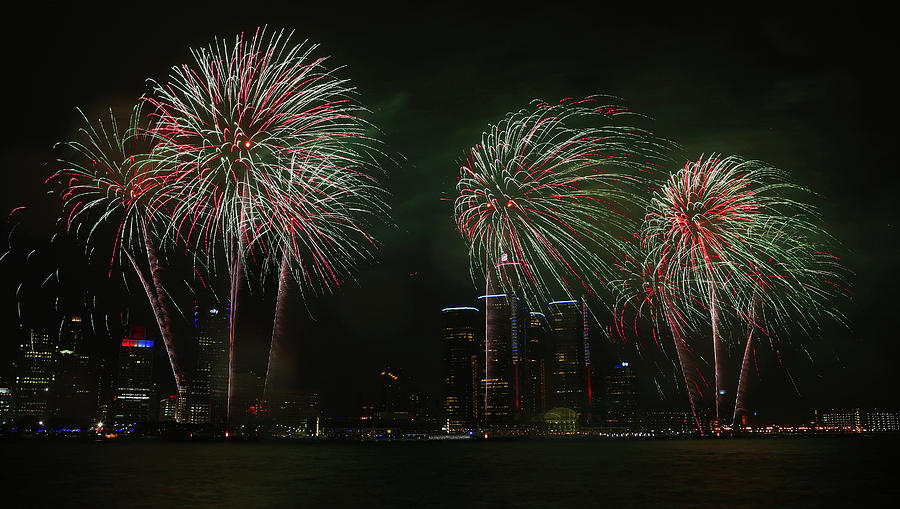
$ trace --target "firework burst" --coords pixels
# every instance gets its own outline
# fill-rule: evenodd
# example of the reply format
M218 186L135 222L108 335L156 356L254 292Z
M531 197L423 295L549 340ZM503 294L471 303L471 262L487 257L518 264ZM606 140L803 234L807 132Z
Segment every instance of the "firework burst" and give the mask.
M658 270L677 287L682 300L691 300L706 309L712 331L715 374L715 398L717 419L722 420L725 405L724 354L723 333L728 312L749 323L759 324L755 302L775 297L766 297L764 280L783 288L792 287L792 294L799 299L802 283L783 277L788 266L795 264L788 272L811 269L783 240L790 236L795 239L808 238L813 229L810 223L800 220L812 213L811 207L796 197L807 195L808 191L791 183L784 172L760 162L731 156L723 158L714 156L689 162L670 177L661 190L654 195L646 220L645 239ZM774 309L784 309L785 303L772 302Z
M74 140L60 144L65 155L59 160L63 168L48 179L60 185L65 229L84 243L89 257L98 250L108 256L110 276L115 265L128 263L140 280L153 311L164 343L179 394L183 394L184 376L178 364L173 339L166 293L161 282L156 233L165 229L158 208L152 204L162 196L164 178L154 170L149 155L152 142L145 125L140 105L134 107L126 123L122 124L111 110L107 120L89 121L83 113L84 125ZM141 252L146 259L146 270L141 259Z
M470 149L460 171L455 204L457 228L469 245L472 279L490 274L501 265L499 284L506 293L514 291L532 304L550 302L549 293L562 290L572 297L593 293L613 275L610 260L629 244L623 241L634 232L634 210L640 210L643 180L658 167L664 147L647 131L633 127L616 125L628 112L622 107L603 105L595 97L579 101L565 101L556 105L538 102L530 109L511 114L483 134L481 142Z
M233 354L238 285L249 264L248 257L260 257L256 264L279 267L278 313L282 306L290 273L307 289L322 291L336 287L361 259L372 256L376 244L366 232L372 221L386 214L384 194L377 178L380 174L370 126L359 117L364 110L352 101L353 89L326 64L326 57L316 56L317 45L291 42L291 33L277 32L267 36L262 28L249 38L239 34L231 45L223 40L192 52L194 64L174 67L167 84L154 84L154 96L149 99L159 120L154 132L160 139L153 156L166 173L165 184L172 193L170 201L172 230L188 244L197 256L209 256L208 265L215 267L216 246L223 246L231 284L230 362ZM276 316L271 358L277 357L280 316Z

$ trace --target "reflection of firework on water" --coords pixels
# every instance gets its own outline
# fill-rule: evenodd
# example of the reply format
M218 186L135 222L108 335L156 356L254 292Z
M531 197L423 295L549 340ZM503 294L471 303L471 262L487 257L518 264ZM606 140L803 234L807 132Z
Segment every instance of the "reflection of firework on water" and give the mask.
M156 84L152 102L158 122L154 130L160 141L154 151L154 160L164 172L174 233L192 247L195 256L210 256L209 267L215 267L216 246L223 246L231 282L232 319L228 362L233 363L234 326L238 311L238 286L252 256L255 265L279 268L279 312L290 272L306 288L314 291L331 289L356 268L358 260L372 256L376 244L366 232L370 222L386 214L384 194L377 180L379 173L368 125L357 116L364 111L351 100L353 89L326 66L326 58L315 56L317 45L291 43L291 35L280 31L269 36L260 29L249 39L239 34L232 45L222 40L192 52L195 64L173 68L168 84ZM272 352L276 351L280 319L276 316Z
M799 255L804 251L817 251L809 245L809 240L821 234L804 218L812 216L811 207L799 199L808 191L791 183L785 173L757 161L747 161L733 156L724 158L712 157L688 163L672 176L652 200L645 227L645 245L658 272L677 289L682 301L689 306L692 301L706 309L712 330L715 373L716 416L722 420L725 390L723 373L724 357L722 333L729 310L745 323L758 327L763 317L758 314L763 307L786 318L788 308L792 307L800 312L798 316L812 323L814 312L797 307L814 295L830 294L818 286L795 280L835 271L819 264L812 265L811 258Z
M610 260L628 244L621 241L634 233L634 209L641 209L642 180L657 167L663 149L653 136L641 129L619 125L626 110L613 106L602 106L595 97L584 100L553 105L538 102L530 109L511 114L483 135L480 143L470 149L460 171L455 208L458 229L468 243L473 278L482 277L496 263L507 262L501 284L509 292L513 286L522 286L526 300L534 303L552 300L548 294L558 289L574 297L586 292L592 294L614 274Z
M163 177L153 170L149 156L151 142L144 125L140 106L135 106L126 124L121 124L111 110L108 120L90 121L82 114L85 123L74 140L61 144L63 154L60 160L62 168L49 179L59 185L66 231L83 243L89 256L95 252L108 253L110 275L115 264L127 262L138 277L150 303L166 348L177 389L182 393L184 382L174 347L167 295L161 281L156 232L164 229L155 200L161 200Z

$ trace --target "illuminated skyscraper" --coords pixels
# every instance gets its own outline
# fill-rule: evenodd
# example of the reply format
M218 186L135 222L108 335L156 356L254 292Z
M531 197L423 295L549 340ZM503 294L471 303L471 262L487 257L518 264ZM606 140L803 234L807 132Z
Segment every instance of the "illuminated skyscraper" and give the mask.
M444 350L444 373L443 384L444 388L443 411L449 431L459 431L473 428L477 422L479 373L478 364L478 347L483 329L482 316L477 308L469 307L456 307L442 309L442 339Z
M605 402L606 408L606 416L605 423L607 427L615 428L621 431L634 431L638 426L637 412L638 408L638 392L636 374L628 361L618 361L613 367L613 371L606 378Z
M225 421L227 390L227 352L226 347L228 331L228 312L227 308L201 306L195 302L195 314L194 328L197 350L197 366L190 383L190 422L194 424L221 423Z
M120 424L126 424L146 422L150 420L151 397L153 392L152 369L154 355L153 351L154 341L146 339L144 326L131 326L127 337L120 342L116 391L114 406L115 410L115 423Z
M550 359L548 350L549 336L550 329L545 314L537 312L530 312L526 338L527 379L528 379L526 396L523 398L527 414L532 416L545 413L548 409L548 380Z
M13 402L12 391L4 381L0 379L0 425L5 425L10 423L13 418Z
M160 399L159 404L158 421L163 422L174 421L178 398L177 394L170 394Z
M62 323L57 348L57 375L51 392L53 404L53 415L67 422L84 425L93 421L97 413L97 393L98 375L86 348L82 320L80 316L70 316Z
M490 271L486 285L487 294L479 297L484 315L484 336L478 352L480 369L479 406L479 416L482 423L489 426L510 424L523 417L523 385L525 381L525 333L529 320L528 310L517 294L519 288L515 270L508 270L518 263L508 261L504 254L500 262Z
M15 402L15 418L39 421L45 421L50 415L50 391L55 380L56 362L56 343L53 337L44 330L32 329L27 340L20 344L16 365Z
M548 306L549 311L547 316L551 330L550 338L552 356L548 407L560 407L569 408L581 414L583 420L589 418L591 410L592 392L592 372L589 331L584 303L576 300L550 302Z

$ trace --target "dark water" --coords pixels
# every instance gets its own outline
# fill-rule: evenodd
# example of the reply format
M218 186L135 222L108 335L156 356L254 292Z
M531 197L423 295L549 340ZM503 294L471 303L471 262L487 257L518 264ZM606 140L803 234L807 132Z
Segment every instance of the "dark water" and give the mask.
M895 436L670 441L565 440L520 442L330 443L196 443L138 442L81 443L28 441L0 442L0 458L3 462L1 507L238 507L465 507L488 508L541 507L891 507L900 500L900 480L897 475L899 438Z

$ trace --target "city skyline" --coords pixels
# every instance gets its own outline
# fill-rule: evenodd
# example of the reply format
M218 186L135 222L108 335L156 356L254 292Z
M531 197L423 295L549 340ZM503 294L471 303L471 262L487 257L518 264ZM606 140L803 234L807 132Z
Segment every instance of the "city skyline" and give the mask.
M823 331L824 340L813 344L813 366L790 366L801 396L795 394L787 377L775 366L766 373L764 391L773 412L816 407L832 398L838 406L871 406L881 400L897 407L897 396L889 389L889 359L896 356L897 346L890 341L892 303L883 301L880 279L896 284L896 269L886 263L898 250L888 195L897 178L870 168L889 167L870 113L860 107L863 88L874 86L858 72L879 54L874 48L857 60L832 59L836 45L809 20L791 28L774 17L742 21L750 40L734 40L723 27L708 35L719 45L706 46L703 40L679 33L660 18L651 18L643 42L633 43L616 37L631 29L614 26L604 40L624 56L607 70L592 70L584 33L572 43L558 38L525 52L524 39L499 40L488 25L505 17L496 11L473 27L481 37L461 43L425 33L436 10L403 12L414 24L407 35L374 37L370 48L358 43L378 32L360 19L350 20L355 29L347 39L299 21L296 32L322 44L335 60L345 64L389 141L404 158L392 180L398 229L386 232L380 264L365 265L356 282L316 302L293 302L293 334L301 343L301 384L323 385L323 400L351 401L365 374L389 364L403 367L437 395L441 377L439 319L442 308L471 305L479 284L471 279L448 203L463 148L474 142L491 119L526 105L529 100L603 93L617 95L639 112L653 116L660 131L684 144L690 154L701 146L757 158L794 170L799 181L821 195L823 215L846 250L845 258L856 273L855 300L848 311L852 328ZM2 157L6 167L28 168L15 177L24 193L4 192L2 203L5 210L37 202L41 170L53 162L52 144L67 137L76 121L76 105L96 113L108 104L127 103L145 91L144 77L164 78L168 67L184 60L189 45L205 44L215 35L227 38L257 26L249 20L208 19L197 36L162 46L139 45L129 48L141 65L127 61L122 50L80 51L91 58L70 56L97 41L79 38L60 17L58 39L47 38L14 58L27 75L45 75L34 94L47 96L45 102L22 101L37 109L4 137L10 142ZM268 306L248 307L247 362L260 371L271 328ZM470 56L481 46L521 65L505 74L489 76L490 58ZM72 53L60 54L45 70L34 62L42 51L55 50L66 36L75 41ZM63 75L105 75L104 83L53 88ZM732 77L695 74L704 56L735 72ZM663 92L645 83L653 78L638 67L638 61L675 83ZM7 325L15 321L15 286L3 300ZM341 360L354 368L341 379L323 366ZM116 13L109 12L92 26L120 30ZM152 323L143 303L134 298L128 307L146 324ZM877 242L861 230L872 218L885 236ZM841 54L852 54L880 36L874 31ZM416 132L424 122L441 135L433 138ZM456 89L471 79L482 87L463 93ZM272 291L257 291L252 298L274 302ZM684 70L662 64L668 56L687 66ZM863 174L845 181L848 163ZM676 50L665 50L661 43L674 36ZM430 45L412 49L410 39L429 41ZM863 184L866 179L885 181L878 189ZM861 34L870 21L855 19ZM827 80L832 88L818 89L820 80ZM431 91L428 83L448 83ZM381 59L377 54L396 55L397 59ZM608 358L622 357L609 347ZM50 124L46 117L65 119Z

